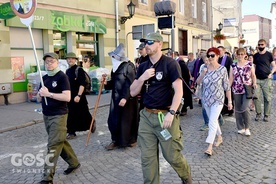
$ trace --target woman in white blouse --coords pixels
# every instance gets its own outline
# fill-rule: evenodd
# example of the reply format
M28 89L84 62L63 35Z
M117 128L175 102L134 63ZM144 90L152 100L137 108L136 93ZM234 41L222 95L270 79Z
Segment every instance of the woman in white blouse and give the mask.
M202 102L209 118L209 129L208 136L206 141L209 145L207 149L204 153L211 157L213 150L213 146L219 146L223 141L222 137L222 133L218 122L218 118L223 107L224 99L225 98L224 91L226 91L226 96L228 99L228 109L230 110L233 108L232 103L230 87L227 70L224 66L222 66L218 63L219 53L219 49L213 47L208 49L207 53L207 57L210 63L207 68L204 68L202 72L197 81L198 83L202 82L203 88L202 98ZM217 134L217 141L215 142L215 140Z

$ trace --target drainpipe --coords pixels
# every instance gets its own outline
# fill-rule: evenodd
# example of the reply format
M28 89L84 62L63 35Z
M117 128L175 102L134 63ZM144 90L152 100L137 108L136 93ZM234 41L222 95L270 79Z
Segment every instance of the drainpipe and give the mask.
M115 38L116 48L119 44L119 24L118 21L119 23L118 10L118 0L115 0Z

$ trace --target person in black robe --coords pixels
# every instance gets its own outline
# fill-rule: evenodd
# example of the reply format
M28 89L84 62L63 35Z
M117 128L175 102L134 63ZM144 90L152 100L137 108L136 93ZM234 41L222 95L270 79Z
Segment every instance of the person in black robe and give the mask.
M217 47L220 51L220 53L218 63L226 67L228 74L229 76L230 66L232 65L233 61L233 59L225 54L225 48L223 46L219 46ZM222 110L221 113L223 115L228 114L228 116L232 116L234 112L234 105L233 108L230 110L228 110L228 107L224 105ZM231 92L232 100L232 104L234 104L233 99L234 101L234 96L232 90ZM228 104L228 100L229 99L225 98L224 104ZM223 62L223 61L225 57L225 62Z
M130 97L130 86L135 78L135 68L134 64L129 61L127 57L125 57L124 48L123 44L120 44L114 51L108 53L112 60L113 68L111 74L111 80L107 81L104 89L112 90L111 97L110 110L108 120L108 127L110 131L111 135L112 142L104 148L111 150L115 149L119 147L132 147L136 145L138 132L138 102L136 97Z
M75 53L68 53L66 56L67 61L69 65L69 69L67 69L66 74L68 76L70 84L71 92L71 99L69 103L68 104L69 114L68 112L67 127L67 133L68 131L67 139L72 139L76 137L76 131L84 131L89 130L92 119L92 117L89 111L88 104L88 102L84 93L85 80L85 76L84 72L85 72L82 68L76 65L77 61L78 58L77 58ZM94 121L92 129L92 133L94 133L96 128L96 125ZM75 71L78 70L78 72ZM77 74L78 76L75 75Z
M181 110L180 116L183 116L187 114L187 107L190 107L188 108L193 109L193 100L192 93L189 87L190 77L189 69L188 68L184 60L178 56L178 58L177 60L180 66L183 80L183 92L184 104Z

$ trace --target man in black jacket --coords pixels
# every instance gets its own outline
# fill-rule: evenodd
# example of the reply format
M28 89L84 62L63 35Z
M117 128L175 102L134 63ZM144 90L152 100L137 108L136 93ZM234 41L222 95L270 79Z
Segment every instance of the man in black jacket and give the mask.
M219 58L218 63L221 64L221 65L226 67L228 74L229 76L230 67L233 62L232 58L226 55L225 52L225 48L222 46L218 46L219 51L220 49L220 54ZM226 106L224 106L221 112L222 115L229 114L227 115L232 116L234 112L234 108L233 106L232 110L228 110L228 107ZM224 104L228 104L228 101L226 97L225 100ZM235 99L233 99L233 95L231 92L232 99L231 97L232 101ZM232 104L234 104L233 101Z

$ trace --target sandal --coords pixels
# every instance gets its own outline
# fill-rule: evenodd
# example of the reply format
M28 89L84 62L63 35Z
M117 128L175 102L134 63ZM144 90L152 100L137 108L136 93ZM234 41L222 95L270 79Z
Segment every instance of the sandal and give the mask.
M206 154L208 156L212 156L212 150L207 150L203 153Z
M219 145L223 143L223 139L222 138L218 138L218 139L214 144L214 146L219 147L217 146L221 146Z

